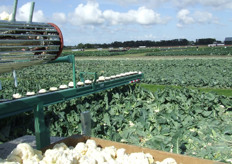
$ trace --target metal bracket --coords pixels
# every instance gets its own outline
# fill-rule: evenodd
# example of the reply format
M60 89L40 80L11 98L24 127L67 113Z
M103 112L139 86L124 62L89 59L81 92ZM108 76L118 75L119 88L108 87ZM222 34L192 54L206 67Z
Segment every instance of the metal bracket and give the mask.
M94 75L94 79L92 83L92 88L95 89L96 87L95 83L96 85L96 81L98 78L97 72L80 72L79 77L80 75L80 81L84 83L85 81L84 74L87 74Z
M76 88L76 74L75 63L75 59L74 55L67 55L69 56L60 57L55 60L48 62L49 63L54 63L65 62L72 63L73 75L73 80L74 88Z
M82 134L86 136L91 136L91 118L90 111L84 111L86 112L82 112L81 115L81 120L82 130Z
M16 77L16 72L17 71L13 70L13 75L15 88L16 87L18 86L17 75Z

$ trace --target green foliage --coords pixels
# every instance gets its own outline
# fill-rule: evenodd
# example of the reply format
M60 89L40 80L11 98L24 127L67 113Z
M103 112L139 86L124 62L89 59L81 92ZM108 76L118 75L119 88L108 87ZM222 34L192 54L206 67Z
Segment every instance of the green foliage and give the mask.
M47 124L49 125L52 136L68 136L81 133L80 113L89 110L92 118L92 136L110 140L132 144L151 148L194 156L203 158L223 161L231 157L232 145L231 147L232 131L231 108L232 98L217 95L210 93L202 93L196 90L184 89L168 89L160 90L154 93L146 91L139 87L129 85L117 88L107 91L95 94L50 106L44 109ZM27 128L31 135L33 128L26 124L32 125L33 115L28 115L29 120L22 125ZM21 122L17 124L11 124L11 129L9 134L16 133L20 131ZM1 132L5 131L2 128Z
M186 88L193 89L198 89L202 92L210 92L215 93L221 95L228 96L232 96L232 89L226 89L210 88L201 88L197 87L199 88L193 87L188 87ZM142 87L150 91L155 92L159 89L164 89L168 87L171 88L181 88L181 86L165 85L160 85L150 84L142 83L141 86Z
M232 54L232 47L206 47L204 48L194 48L178 49L167 49L155 52L151 52L146 54L146 56L200 56L205 55L210 56L208 55L217 56L223 55L221 56L230 55Z
M1 118L0 125L0 142L5 142L23 136L27 134L33 134L34 130L34 124L33 113L31 112L26 112L28 113L24 113L2 119Z
M150 49L132 49L125 51L117 51L111 52L107 50L91 51L64 51L62 54L62 56L69 55L73 55L77 57L81 57L86 56L84 57L91 56L115 56L119 55L134 54L142 53L153 52L159 51L158 49L154 48Z
M46 123L49 125L50 131L52 136L69 136L74 134L81 133L80 117L80 113L87 110L91 111L92 121L92 135L96 137L148 147L156 149L200 157L210 159L224 161L232 156L232 148L231 144L232 136L231 128L232 130L231 110L232 98L217 95L213 93L204 93L197 90L168 88L153 93L134 86L127 86L117 88L100 93L87 96L50 106L45 108ZM99 75L108 76L135 70L142 71L145 75L144 83L190 86L220 87L231 88L232 84L231 59L225 59L211 60L207 60L129 60L82 60L76 62L77 76L79 71L92 72L98 72ZM0 75L0 78L4 89L0 92L0 98L12 99L12 94L17 92L24 94L28 91L37 91L43 88L48 89L53 86L58 86L72 81L72 69L70 64L58 63L30 67L17 71L17 75L19 80L19 87L14 89L12 75L8 73ZM27 113L4 119L0 123L0 141L6 141L15 137L27 134L31 134L34 130L33 125L33 117L32 113ZM94 77L87 77L90 79Z
M210 159L219 160L228 159L231 155L232 148L230 142L232 138L231 133L232 125L231 116L231 107L232 99L227 98L209 93L200 93L199 91L186 89L167 89L154 93L145 91L140 88L128 89L127 91L123 92L114 91L101 93L101 96L98 94L91 98L91 102L90 103L87 96L83 102L87 101L89 103L82 103L82 105L78 105L78 109L90 110L93 121L93 127L92 135L96 137L143 146L166 151L171 151L178 153Z
M111 56L123 55L130 54L135 54L146 53L146 56L200 56L204 55L211 56L227 56L232 54L232 47L203 47L199 48L193 47L171 47L167 48L143 48L145 49L134 48L127 51L123 51L109 52L108 50L104 50L86 51L64 51L62 54L62 56L69 55L74 55L78 57L85 56Z
M50 112L55 113L50 121L50 126L51 134L58 136L68 136L76 133L80 133L80 121L79 117L81 112L88 110L91 112L92 120L92 134L93 136L115 141L128 143L151 148L194 156L216 160L228 159L231 155L232 148L230 142L232 138L231 133L232 126L231 115L232 117L231 109L232 99L210 93L200 93L199 91L186 89L167 89L154 93L145 91L140 88L129 88L125 87L111 90L111 91L93 95L74 100L72 102L64 103L49 108L52 110L46 110L48 116Z
M62 56L71 55L73 55L77 57L86 56L111 56L120 55L120 53L123 54L122 52L111 52L107 51L103 50L105 51L67 51L62 53Z
M137 70L138 71L142 71L145 75L144 83L153 84L166 85L189 86L197 87L232 88L232 73L231 69L232 61L231 59L186 59L184 60L110 60L77 60L76 65L77 70L76 72L77 78L80 71L89 72L97 72L98 75L109 76L125 72ZM34 91L36 92L43 88L48 90L51 87L58 86L62 84L68 84L72 79L72 68L70 64L60 63L54 64L40 65L27 68L21 70L17 70L18 84L18 88L14 88L14 81L11 73L7 73L0 75L0 78L2 83L3 89L0 93L0 98L11 99L13 94L17 92L24 94L28 91ZM93 79L93 76L89 75L88 74L87 79Z

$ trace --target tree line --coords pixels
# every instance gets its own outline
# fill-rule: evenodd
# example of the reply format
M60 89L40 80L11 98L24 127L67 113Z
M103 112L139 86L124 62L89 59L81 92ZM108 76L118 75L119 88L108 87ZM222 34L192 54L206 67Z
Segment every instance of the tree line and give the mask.
M131 47L131 48L135 47L144 46L148 47L152 47L173 46L179 46L198 45L204 45L213 44L217 40L213 38L204 38L202 39L198 39L194 42L195 41L190 41L186 39L181 39L165 40L157 41L145 40L129 41L119 42L121 41L116 41L111 43L95 44L85 43L87 44L79 43L79 44L75 46L70 46L73 48L81 49L90 48L108 48L112 47L116 48L121 47ZM218 41L216 42L220 43L222 42Z

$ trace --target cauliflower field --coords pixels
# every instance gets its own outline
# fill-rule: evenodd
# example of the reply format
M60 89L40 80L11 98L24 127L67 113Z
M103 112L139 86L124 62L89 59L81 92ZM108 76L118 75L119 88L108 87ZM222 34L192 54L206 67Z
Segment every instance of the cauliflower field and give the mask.
M49 127L52 136L68 136L81 133L80 117L80 113L89 110L92 118L92 136L109 140L141 146L170 152L226 162L232 157L232 112L232 98L218 95L211 93L204 93L194 90L184 88L180 89L167 88L153 93L135 85L120 87L110 90L50 106L45 108L46 123ZM232 84L231 59L202 59L192 60L187 59L185 60L162 60L158 61L154 60L149 61L137 60L81 60L76 62L77 74L81 71L98 72L98 75L108 76L123 72L134 71L142 71L145 75L144 83L187 86L225 88L231 88ZM43 89L49 90L50 87L57 87L63 84L68 84L72 79L71 64L52 64L35 66L17 71L19 86L18 88L13 88L12 74L4 74L0 76L3 88L0 93L0 97L11 99L14 93L24 93L36 91ZM33 113L30 112L1 120L0 139L3 142L22 135L34 133L33 120Z
M142 82L150 84L169 85L201 87L226 88L232 88L232 70L231 72L232 59L199 59L169 60L149 60L151 61L143 60L102 60L77 60L76 65L77 73L76 71L77 78L80 71L89 72L97 72L99 76L102 75L106 77L130 71L141 71L146 75ZM8 73L0 75L0 80L4 88L0 93L0 98L11 99L14 93L25 93L33 91L35 92L44 89L48 90L52 87L58 87L63 84L68 84L72 79L72 68L70 64L63 63L40 65L27 68L17 71L17 76L19 83L19 88L13 88L14 83L11 73ZM86 79L92 79L94 76L86 76ZM81 79L77 79L78 82Z
M231 46L225 47L202 47L198 48L194 47L178 47L180 48L174 47L152 48L141 49L137 49L133 48L127 51L122 51L120 52L115 49L118 52L111 52L107 50L95 51L69 51L67 50L61 54L65 55L69 55L71 54L77 56L75 57L92 56L97 56L95 57L104 56L112 56L133 54L145 54L145 56L230 56L232 55L231 52L232 48Z

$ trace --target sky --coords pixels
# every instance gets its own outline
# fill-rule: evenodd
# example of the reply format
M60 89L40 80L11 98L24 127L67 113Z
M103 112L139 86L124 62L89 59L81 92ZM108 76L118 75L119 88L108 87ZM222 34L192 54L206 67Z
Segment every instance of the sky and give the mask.
M232 28L232 0L34 0L35 4L33 19L33 22L49 22L54 23L59 26L63 34L65 45L77 45L80 43L111 43L115 41L148 40L157 41L164 40L179 39L184 38L190 41L194 41L201 38L214 38L217 40L224 41L225 37L232 37L231 26ZM18 5L16 19L18 21L27 21L29 16L30 6L31 0L18 0ZM11 14L13 9L14 0L0 0L0 17L6 13Z

